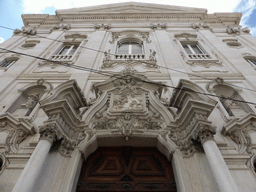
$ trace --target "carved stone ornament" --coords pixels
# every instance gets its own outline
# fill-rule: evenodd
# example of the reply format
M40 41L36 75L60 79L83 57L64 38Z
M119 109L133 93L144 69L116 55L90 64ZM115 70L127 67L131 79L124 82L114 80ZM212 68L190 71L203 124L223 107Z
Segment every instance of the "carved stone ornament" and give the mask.
M148 83L144 81L151 81L131 68L127 68L117 75L121 77L116 79L114 76L104 82L95 84L93 87L95 94L102 92L101 96L97 100L84 114L83 118L88 125L97 132L105 132L122 135L123 135L127 141L131 135L144 133L147 132L157 132L160 130L165 129L168 121L170 124L172 116L168 110L160 101L162 90L162 86ZM159 93L157 97L155 91Z
M58 132L58 131L55 127L54 125L48 125L50 124L43 126L39 128L40 138L40 140L46 140L52 143L52 145L54 141L55 142L58 137L59 140L62 136L60 132Z
M111 59L115 56L111 56L110 52L110 48L109 50L104 52L103 64L102 64L101 68L104 69L109 68L113 68L117 66L124 65L129 67L137 65L142 65L146 67L147 68L158 68L156 56L156 51L150 49L150 53L149 58L150 59L146 60L144 58L140 58L143 60L137 59L131 59L133 60L127 59L119 59L121 60L115 59L117 58Z
M193 29L200 29L201 24L199 23L193 23L192 26Z
M223 128L221 133L225 136L227 135L228 136L238 145L238 152L241 154L245 152L251 153L251 149L252 145L250 133L256 132L256 115L251 113L246 116L240 119L233 119L228 122Z
M212 123L207 119L211 112L214 108L217 102L213 100L207 96L203 95L198 95L197 92L205 92L199 86L189 81L185 80L180 80L180 82L176 89L173 93L173 95L170 101L170 106L178 108L177 112L177 116L175 120L176 128L172 129L169 135L169 137L176 145L180 147L181 152L183 153L184 157L189 157L193 155L196 151L202 151L201 145L206 141L213 138L213 136L216 132L215 127L211 125Z
M242 27L242 31L245 33L250 33L250 29L247 27L243 28Z
M73 42L74 41L76 40L81 41L87 38L87 35L85 34L75 33L71 33L73 34L67 34L65 35L65 39L69 40L70 38Z
M1 161L0 166L0 176L3 171L4 171L5 167L8 167L6 166L10 163L9 162L6 157L5 154L0 152L0 163Z
M151 29L166 29L167 28L167 24L165 23L160 24L162 23L156 23L158 24L151 23L150 26Z
M60 148L59 150L62 155L66 156L70 156L74 148L84 139L86 135L85 130L85 124L81 120L78 109L86 106L86 102L82 93L76 82L74 80L70 80L58 86L53 90L49 96L40 102L42 108L48 116L48 120L44 122L44 125L40 129L41 139L45 139L48 140L54 144L54 141L62 139Z
M130 59L123 60L111 59L111 56L108 55L103 58L103 63L101 67L101 68L105 70L110 70L108 69L114 68L118 66L131 67L141 66L141 65L145 67L147 69L145 70L154 71L158 71L156 70L160 67L157 65L157 61L156 58L152 57L152 60L144 60L146 59L138 60L128 60Z
M120 34L118 33L112 33L111 40L110 39L109 43L113 43L118 39Z
M238 27L229 27L229 25L226 31L228 34L232 34L239 35L240 33L240 28Z
M0 116L0 135L3 134L2 138L6 137L5 138L5 142L1 148L1 144L0 146L0 150L6 153L12 152L15 153L18 151L19 147L19 145L27 136L32 135L35 133L35 130L33 126L26 120L21 118L18 119L13 116L12 115L12 114L7 113Z
M14 35L18 35L18 34L22 33L22 30L16 28L13 32Z
M108 30L112 27L111 26L110 24L97 24L93 27L96 29L102 29L100 28L107 30Z
M71 26L70 24L58 24L60 25L55 25L53 28L53 29L58 30L59 29L64 30L68 30L72 27Z

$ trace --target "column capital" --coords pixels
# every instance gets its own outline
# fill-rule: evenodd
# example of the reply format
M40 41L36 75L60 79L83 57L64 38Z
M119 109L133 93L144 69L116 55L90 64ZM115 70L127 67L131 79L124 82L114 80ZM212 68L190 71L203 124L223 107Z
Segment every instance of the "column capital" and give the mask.
M197 139L200 140L201 144L202 146L203 144L203 143L209 140L214 140L214 136L212 135L216 134L216 128L214 126L210 125L208 125L200 124L198 128L199 129L195 131L195 134L198 134L195 136L199 138Z
M54 130L54 125L46 125L39 128L40 137L40 140L46 140L50 142L52 145L57 139L57 132L55 128Z

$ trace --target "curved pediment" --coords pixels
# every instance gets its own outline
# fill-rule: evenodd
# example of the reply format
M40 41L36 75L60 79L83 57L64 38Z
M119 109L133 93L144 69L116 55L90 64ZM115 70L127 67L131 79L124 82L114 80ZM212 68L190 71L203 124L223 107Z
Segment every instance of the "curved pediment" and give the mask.
M173 119L172 115L164 105L160 102L163 85L149 80L146 76L137 73L137 72L130 69L126 69L119 74L117 74L106 81L94 85L93 89L98 97L96 101L84 114L82 118L90 128L96 131L104 131L123 134L125 136L129 136L134 133L142 133L150 131L159 131L165 129Z

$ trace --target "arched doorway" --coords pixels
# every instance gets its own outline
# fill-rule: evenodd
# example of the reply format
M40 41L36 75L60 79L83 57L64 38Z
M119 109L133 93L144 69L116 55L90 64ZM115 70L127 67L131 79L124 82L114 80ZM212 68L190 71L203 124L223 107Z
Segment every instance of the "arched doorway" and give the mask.
M153 147L99 147L95 152L91 154L83 164L77 188L77 192L100 191L149 191L164 191L173 192L177 191L176 188L173 172L171 163L167 161L166 157Z

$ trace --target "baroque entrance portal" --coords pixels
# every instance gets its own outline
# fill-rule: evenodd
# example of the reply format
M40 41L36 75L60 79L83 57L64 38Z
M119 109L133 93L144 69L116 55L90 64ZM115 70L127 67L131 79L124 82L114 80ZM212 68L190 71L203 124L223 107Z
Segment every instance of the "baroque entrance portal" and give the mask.
M176 188L173 172L171 163L167 161L166 157L155 148L151 147L99 147L96 151L88 157L87 161L83 164L77 188L77 192L100 191L149 191L164 191L173 192L177 191Z

